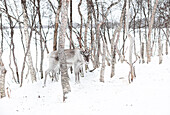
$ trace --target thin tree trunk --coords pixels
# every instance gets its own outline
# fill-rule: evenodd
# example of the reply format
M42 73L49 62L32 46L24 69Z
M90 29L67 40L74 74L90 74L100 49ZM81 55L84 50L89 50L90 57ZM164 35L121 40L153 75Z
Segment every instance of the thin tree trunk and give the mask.
M170 35L168 34L170 34L169 29L167 26L166 31L167 36L166 43L166 55L168 55L168 45L169 37Z
M105 55L106 49L106 44L104 40L103 41L103 47L102 60L102 65L100 73L100 82L104 82L104 78L105 68L105 61L106 53Z
M23 35L21 23L18 23L20 31L21 37L21 41L23 48L25 54L25 48L23 39ZM19 17L18 11L19 13L17 4L15 0L12 1L14 1L14 5L15 5L17 17ZM20 21L20 17L18 20Z
M85 26L85 30L84 39L84 46L86 50L87 47L87 34L88 28L90 24L91 15L90 11L90 7L89 0L86 0L87 4L88 14L87 18L87 22Z
M36 1L38 2L38 7L37 8L39 19L39 26L41 27L39 27L40 41L41 57L40 64L40 69L41 79L43 79L43 61L44 55L43 44L43 40L41 32L42 34L41 30L42 31L41 15L40 10L40 0Z
M16 84L17 82L17 81L15 77L13 68L11 66L11 58L12 60L11 53L13 51L10 50L9 59L9 67L12 73L13 78ZM11 45L10 43L10 48L11 50Z
M148 23L147 18L145 10L145 7L143 7L143 13L145 17L145 33L144 33L146 44L146 55L147 53L147 46L148 48L147 43L147 21ZM146 5L146 4L145 3L145 5Z
M143 62L143 59L142 59L142 46L143 44L142 44L142 36L141 33L143 33L141 32L141 25L142 25L142 3L139 2L138 4L139 4L139 7L140 7L140 21L139 21L139 39L140 39L140 54L141 54L140 56L141 57L139 63L141 63L141 58ZM139 3L140 3L140 4Z
M36 65L35 63L36 67L36 72L38 72L38 52L37 39L37 33L35 31L35 43L36 55Z
M90 9L90 5L88 0L86 0L87 4L88 14L87 18L87 22L85 26L84 40L84 48L87 49L87 34L88 28L90 24L90 19L92 18L91 15ZM88 65L86 63L85 65L85 70L89 69L88 68Z
M160 30L161 31L159 27L159 32L158 43L158 48L159 60L159 64L163 63L162 62L162 48L161 39L161 35L159 34L161 34ZM160 23L159 22L159 24L160 24Z
M1 38L1 47L0 47L2 50L3 53L3 44L4 36L2 23L2 14L0 12L0 24L1 36L2 40Z
M59 54L60 65L61 75L61 80L63 92L63 102L67 99L67 95L65 94L69 94L67 93L71 92L71 88L70 87L68 73L67 71L66 58L64 51L65 43L66 32L67 26L68 8L69 0L62 0L62 4L61 19L61 26L59 32L59 46L58 50Z
M9 24L11 32L10 33L11 45L10 45L11 47L10 51L11 49L12 53L13 59L16 71L17 81L17 83L20 83L19 78L18 68L15 56L15 45L13 41L14 29L13 22L10 16L8 15ZM7 4L5 0L4 3L6 11L6 14L9 14Z
M142 41L141 51L142 63L145 63L144 56L144 43Z
M59 15L61 10L62 0L59 0L58 2L58 6L57 13L55 19L55 28L54 32L53 45L53 51L57 50L57 39L58 31L59 19Z
M129 15L130 17L129 12L129 5L130 1L128 0L127 0L126 9L126 25L125 32L128 39L129 37L130 42L129 51L129 63L130 67L129 78L129 83L132 82L135 75L134 76L135 72L134 74L134 68L132 62L132 55L134 42L133 37L130 35L129 30Z
M155 2L154 6L150 20L149 27L148 37L147 46L147 63L151 62L151 53L152 55L151 48L151 38L152 28L154 21L155 14L158 3L158 0L155 0Z
M72 41L72 10L73 12L72 7L72 0L70 0L70 50L71 48L73 39ZM74 48L74 47L73 46L73 48Z
M82 14L80 10L80 7L82 3L82 0L80 0L79 4L78 5L78 12L80 16L80 22L81 20L80 29L79 38L78 39L80 48L82 48L81 40L82 38L82 33L83 19Z
M5 91L5 78L6 70L2 61L2 57L1 59L2 53L2 49L0 49L0 98L2 98L6 96Z
M23 13L24 23L24 30L26 45L26 49L28 49L27 58L28 56L28 67L30 70L31 78L32 82L36 81L36 74L35 70L33 66L33 60L32 62L31 52L28 46L31 45L27 43L29 43L29 39L32 39L30 38L29 38L28 23L28 19L26 5L26 0L21 0L22 9Z
M117 44L119 39L118 37L115 43L115 39L117 32L119 34L122 28L123 22L124 13L125 5L126 5L124 2L124 5L122 9L120 20L120 24L119 25L115 30L113 34L113 37L111 41L111 58L112 56L111 61L111 73L110 77L112 78L115 74L115 68L116 58L116 54Z
M114 5L118 4L121 0L116 1L118 2L111 3L107 9L105 15L104 13L104 18L102 22L101 22L97 25L96 38L97 43L96 41L97 47L96 46L97 49L97 54L95 56L95 68L98 68L99 66L99 60L100 46L100 28L102 24L106 21L106 17L107 17L110 10Z

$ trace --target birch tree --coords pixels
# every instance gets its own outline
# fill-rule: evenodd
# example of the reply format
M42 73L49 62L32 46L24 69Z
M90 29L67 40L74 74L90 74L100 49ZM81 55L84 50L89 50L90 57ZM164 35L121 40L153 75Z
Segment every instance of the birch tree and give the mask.
M14 62L16 72L15 72L17 77L17 81L15 82L19 83L19 78L18 67L15 54L15 50L14 37L14 32L15 24L14 26L13 21L9 15L8 7L7 4L6 0L4 2L5 10L9 21L10 31L11 29L10 33L10 37L11 41L10 46L11 51L10 52L12 53L12 57ZM11 61L11 56L10 59Z
M2 61L2 57L1 59L2 53L2 49L0 49L0 98L6 97L5 96L5 78L6 70Z
M113 36L111 42L111 57L112 55L111 64L111 77L110 75L111 79L115 74L115 68L116 58L116 54L117 44L119 40L119 36L118 36L118 37L116 41L117 42L114 42L115 40L116 35L118 32L118 35L120 34L121 29L123 25L123 20L124 14L126 3L125 1L123 8L122 9L120 20L120 24L119 25L115 30L113 34Z
M134 38L130 35L129 26L129 20L130 16L129 11L129 6L130 0L127 0L126 5L126 18L125 23L126 21L125 26L125 34L127 37L127 39L128 37L130 41L129 50L129 60L128 62L125 58L124 60L128 63L130 67L129 78L129 83L131 83L132 82L134 77L136 77L135 73L135 69L133 65L137 60L137 56L136 55L136 59L133 63L132 61L132 57L134 44Z
M4 35L2 22L2 13L0 13L0 24L1 36L2 40L1 38L1 47L0 47L3 51L3 45L4 39Z
M66 59L65 52L64 54L65 41L67 26L68 10L68 8L69 0L62 0L61 18L61 24L59 32L59 44L58 48L59 56L60 64L61 76L61 80L63 92L63 102L65 101L67 97L66 94L69 94L67 93L71 92L71 88L70 87L68 74L67 70Z
M100 82L104 82L104 78L105 68L105 63L106 53L105 55L106 49L106 44L104 40L103 41L103 47L102 60L102 65L100 73Z
M58 6L56 15L55 20L55 28L54 32L53 45L53 51L57 50L57 38L58 32L59 20L59 16L61 9L61 4L62 4L61 0L58 1Z
M28 48L29 44L28 45L29 41L28 43L29 39L31 39L29 35L28 24L28 17L27 13L26 0L21 0L22 9L23 13L24 23L24 32L26 45L26 49L28 49L27 57L28 57L28 67L30 71L31 77L32 82L36 81L36 72L33 66L33 63L30 49L29 48L28 50L29 46Z
M159 27L159 31L158 34L159 32L158 39L158 48L159 60L159 64L163 63L162 62L162 49L161 36L161 29ZM158 22L159 22L160 25L160 18Z
M148 35L147 48L147 63L151 62L151 53L152 55L151 48L151 37L152 29L154 21L155 14L158 3L158 0L155 0L155 2L154 6L150 20L149 27Z
M79 4L78 5L78 12L80 16L80 20L81 22L80 27L80 31L78 40L79 42L80 48L82 48L81 40L82 38L82 33L83 21L83 17L81 12L80 7L82 3L82 0L80 0Z

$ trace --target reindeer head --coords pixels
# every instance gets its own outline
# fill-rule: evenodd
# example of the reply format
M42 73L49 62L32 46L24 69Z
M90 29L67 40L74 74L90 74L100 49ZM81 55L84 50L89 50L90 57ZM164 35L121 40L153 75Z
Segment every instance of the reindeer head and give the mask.
M83 52L82 50L81 53L83 56L85 61L88 62L89 62L90 56L90 50L86 48Z

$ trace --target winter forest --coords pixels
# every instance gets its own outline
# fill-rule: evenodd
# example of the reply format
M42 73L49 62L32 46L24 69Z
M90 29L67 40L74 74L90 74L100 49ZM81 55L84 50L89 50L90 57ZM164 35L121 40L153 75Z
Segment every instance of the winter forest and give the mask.
M170 115L170 111L168 107L170 107L170 56L169 52L170 42L170 0L0 0L0 115L48 115L52 115L56 114L63 115L104 115L102 114L114 115Z

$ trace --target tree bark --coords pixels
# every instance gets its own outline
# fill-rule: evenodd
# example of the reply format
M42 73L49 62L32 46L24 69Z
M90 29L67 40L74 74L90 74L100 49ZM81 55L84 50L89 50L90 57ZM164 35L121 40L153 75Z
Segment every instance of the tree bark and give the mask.
M2 40L1 38L1 47L0 47L2 50L3 52L3 44L4 36L2 23L2 14L0 12L0 24L1 36Z
M103 21L96 25L97 26L96 35L96 44L97 48L96 46L97 52L95 56L95 68L98 68L99 66L99 60L100 46L100 28L102 24L106 21L106 17L107 17L110 10L114 5L118 4L121 0L117 0L119 1L110 4L106 11L104 15L104 17Z
M67 98L66 93L67 95L70 91L71 93L71 89L70 87L68 73L67 71L66 58L64 51L65 43L66 32L67 26L68 10L68 8L69 0L62 0L62 4L61 19L61 26L59 32L59 46L58 50L59 54L60 65L61 75L61 80L63 92L63 103Z
M105 68L105 63L106 53L105 55L106 49L106 44L104 40L103 41L103 47L102 60L102 65L100 73L100 82L104 82L104 78Z
M85 26L85 30L84 39L84 46L86 50L87 47L87 34L88 28L90 24L91 15L90 8L89 0L86 0L87 4L88 13L87 18L87 22Z
M129 63L128 63L130 67L129 78L129 83L131 83L132 82L134 77L135 77L135 73L132 61L132 55L134 42L134 38L130 35L129 28L129 15L130 17L129 12L129 5L130 1L128 0L127 0L126 7L126 23L125 30L125 34L127 37L127 39L128 37L130 41L129 52Z
M2 49L0 49L0 98L2 98L6 96L5 91L5 75L7 71L6 70L2 61L2 57L1 59L2 53Z
M166 29L167 38L166 41L166 55L168 55L168 44L169 38L170 34L169 36L170 32L168 26Z
M73 39L72 41L72 10L73 12L72 7L72 0L70 0L70 50L71 48ZM73 46L74 46L74 45L73 44ZM74 47L73 48L74 50Z
M161 39L161 35L159 34L161 34L160 30L161 31L159 27L159 32L158 41L158 48L159 60L159 64L163 63L162 62L162 48Z
M145 63L144 56L144 43L142 41L141 52L142 63Z
M82 3L82 0L80 0L79 4L78 5L78 12L80 16L80 22L81 20L80 29L79 38L78 39L80 48L82 48L81 40L82 38L82 33L83 19L82 14L80 10L80 7Z
M57 13L55 19L55 28L54 32L53 45L53 51L57 50L57 37L58 31L59 19L59 15L61 11L62 0L59 0L58 2L58 6Z
M30 71L31 77L32 82L36 81L36 74L35 70L33 66L32 55L31 57L31 52L28 46L30 45L28 44L29 42L30 37L29 39L28 23L28 18L26 6L26 0L21 0L22 9L23 13L24 23L24 29L25 39L26 45L26 49L28 49L27 58L28 56L28 67Z
M122 9L120 20L120 24L119 25L115 30L113 34L113 36L111 42L111 58L112 56L111 61L111 73L110 77L112 78L115 74L115 68L116 58L116 54L117 44L119 39L119 35L116 41L115 43L115 39L116 35L118 32L118 36L122 28L123 23L123 19L124 15L125 7L126 4L124 2L124 7Z
M12 52L13 59L16 71L17 81L18 84L19 82L19 77L18 68L15 56L15 45L13 40L14 32L14 27L13 22L10 16L9 15L8 9L6 1L4 1L5 9L6 9L6 13L8 16L9 24L11 32L10 33L11 44L10 45L10 49Z
M42 29L41 17L40 6L40 0L36 1L38 2L38 7L37 8L39 20L39 26L41 27L39 27L40 41L41 57L40 64L40 69L41 79L43 79L43 63L44 55L43 44L42 31L41 33Z
M147 48L147 63L151 62L151 53L152 55L151 48L151 37L152 29L154 21L155 14L158 3L158 0L155 0L155 2L154 6L150 20L149 27L148 35Z

